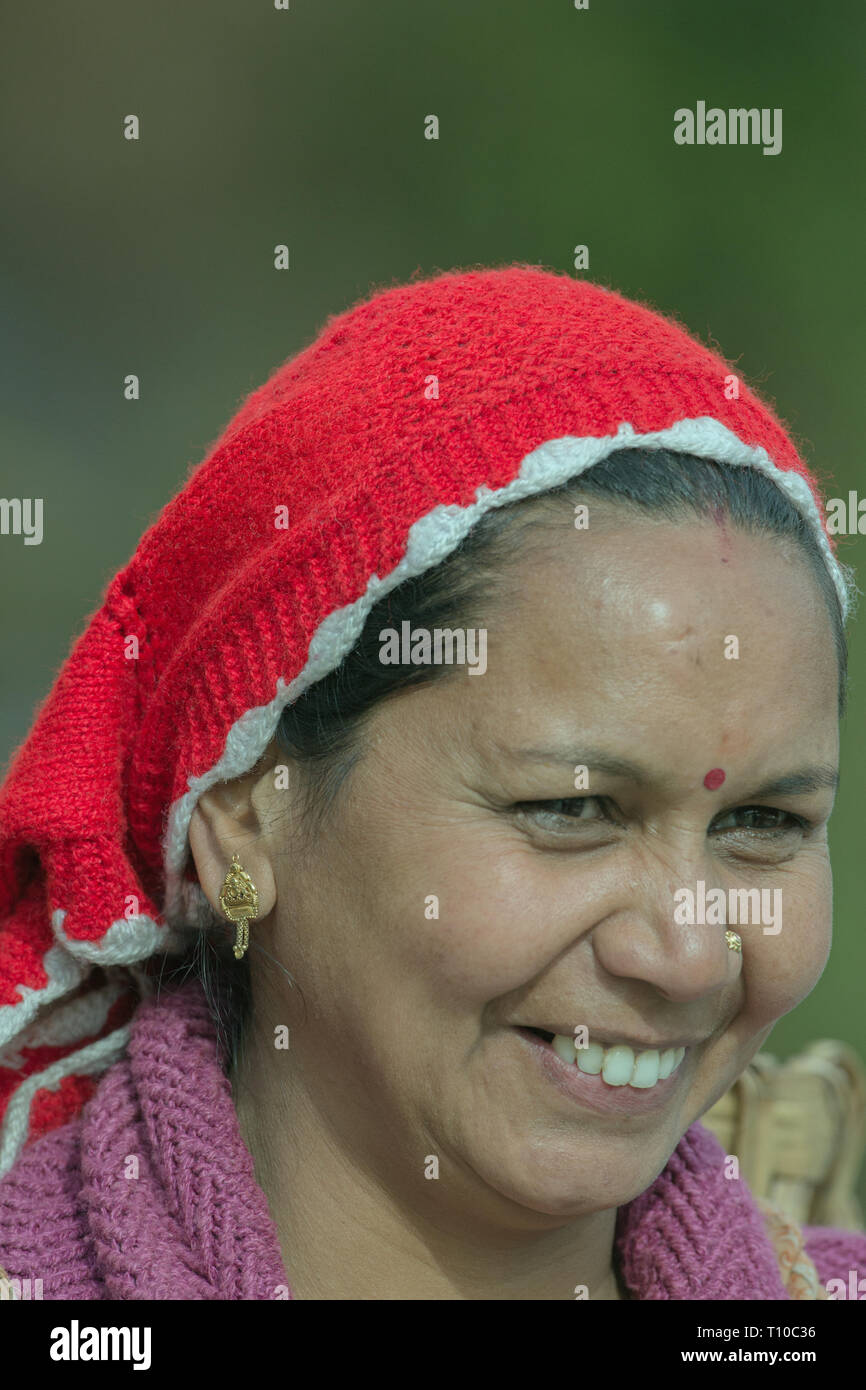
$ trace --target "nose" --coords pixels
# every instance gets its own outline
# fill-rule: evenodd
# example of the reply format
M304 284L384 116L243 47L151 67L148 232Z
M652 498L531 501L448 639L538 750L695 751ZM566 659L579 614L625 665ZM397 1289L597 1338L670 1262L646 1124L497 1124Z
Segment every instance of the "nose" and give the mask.
M593 929L592 942L597 962L610 976L645 982L673 1002L688 1002L712 995L730 986L740 977L743 956L729 948L726 938L726 926L697 921L685 923L675 920L676 902L674 894L684 883L670 883L666 874L663 882L644 879L629 890L628 898Z

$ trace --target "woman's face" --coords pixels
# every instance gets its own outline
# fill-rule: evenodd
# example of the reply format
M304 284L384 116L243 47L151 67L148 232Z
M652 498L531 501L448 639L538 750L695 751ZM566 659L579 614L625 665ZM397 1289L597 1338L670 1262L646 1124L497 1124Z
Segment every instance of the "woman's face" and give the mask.
M292 1077L338 1143L400 1194L436 1187L436 1197L532 1225L531 1212L562 1218L620 1205L644 1190L661 1171L686 1129L724 1093L762 1044L773 1023L807 995L821 976L831 941L831 880L826 831L833 788L798 789L804 772L838 766L837 665L829 616L813 575L797 550L709 522L648 520L593 502L588 530L548 524L511 570L520 596L493 604L487 619L487 670L476 676L464 669L377 706L369 724L365 753L346 779L321 832L302 853L292 843L285 791L267 790L268 838L278 894L270 948L300 984L303 1000L257 959L258 1025L270 1038L278 1021L290 1024ZM588 1040L687 1043L678 1072L659 1088L610 1087L598 1076L583 1076L578 1095L563 1089L567 1064L517 1031L518 1025L588 1029ZM698 897L714 890L758 889L770 915L738 925L743 954L726 949L724 922L684 921L683 889ZM423 1181L432 1156L438 1159L439 1183ZM768 796L761 788L784 777L791 787ZM704 777L718 768L725 781L710 790ZM587 766L587 785L575 789L575 768Z

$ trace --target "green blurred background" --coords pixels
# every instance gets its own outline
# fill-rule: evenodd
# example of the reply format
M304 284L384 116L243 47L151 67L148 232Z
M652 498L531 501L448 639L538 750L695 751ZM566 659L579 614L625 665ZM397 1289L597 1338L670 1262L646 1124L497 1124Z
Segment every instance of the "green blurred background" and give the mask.
M3 315L2 496L44 498L45 536L40 547L0 536L2 627L0 762L20 743L70 644L143 531L205 453L246 393L313 338L324 320L372 289L453 267L525 261L588 277L649 301L736 362L747 380L774 401L831 496L865 491L860 440L865 363L863 254L865 6L856 4L595 0L582 12L569 0L440 0L436 3L293 0L287 12L249 1L103 2L6 7L2 40ZM822 1035L845 1039L865 1055L866 924L861 917L864 627L852 629L851 710L843 733L842 784L831 829L837 901L835 950L819 987L772 1034L766 1048L784 1056ZM759 146L679 147L673 142L674 110L701 101L721 107L783 108L783 152L766 157ZM841 557L857 566L866 541L855 536L841 543ZM123 377L140 375L141 401L123 400ZM589 245L589 271L573 271L573 246ZM291 270L273 269L273 246L290 247ZM123 118L140 117L140 140L123 139ZM425 116L440 119L439 141L424 139Z

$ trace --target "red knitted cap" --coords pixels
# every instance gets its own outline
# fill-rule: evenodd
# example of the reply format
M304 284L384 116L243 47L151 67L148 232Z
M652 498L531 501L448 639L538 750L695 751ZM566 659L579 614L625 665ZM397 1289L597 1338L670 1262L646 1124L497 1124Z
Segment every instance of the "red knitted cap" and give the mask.
M95 966L130 964L178 946L165 921L190 921L198 889L188 865L187 827L197 798L213 783L245 773L269 745L283 707L338 665L358 637L369 609L386 591L444 559L488 508L553 488L621 447L665 447L760 470L772 477L812 525L847 613L846 582L827 533L817 487L775 413L734 376L733 368L670 320L605 288L536 267L454 271L383 291L328 321L317 339L249 396L201 465L143 538L74 646L0 790L0 1167L5 1172L27 1138L72 1118L93 1087L92 1077L122 1053L133 1002L122 986L89 980Z

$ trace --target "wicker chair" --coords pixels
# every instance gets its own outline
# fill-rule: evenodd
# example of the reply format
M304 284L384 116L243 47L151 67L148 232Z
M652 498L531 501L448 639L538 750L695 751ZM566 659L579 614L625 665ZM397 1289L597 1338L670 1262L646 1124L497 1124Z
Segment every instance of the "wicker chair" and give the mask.
M846 1043L822 1039L782 1063L769 1053L758 1053L740 1077L700 1121L716 1135L728 1154L738 1156L741 1173L755 1196L771 1200L800 1225L823 1225L860 1230L864 1228L863 1212L856 1190L866 1147L866 1068L856 1051Z

